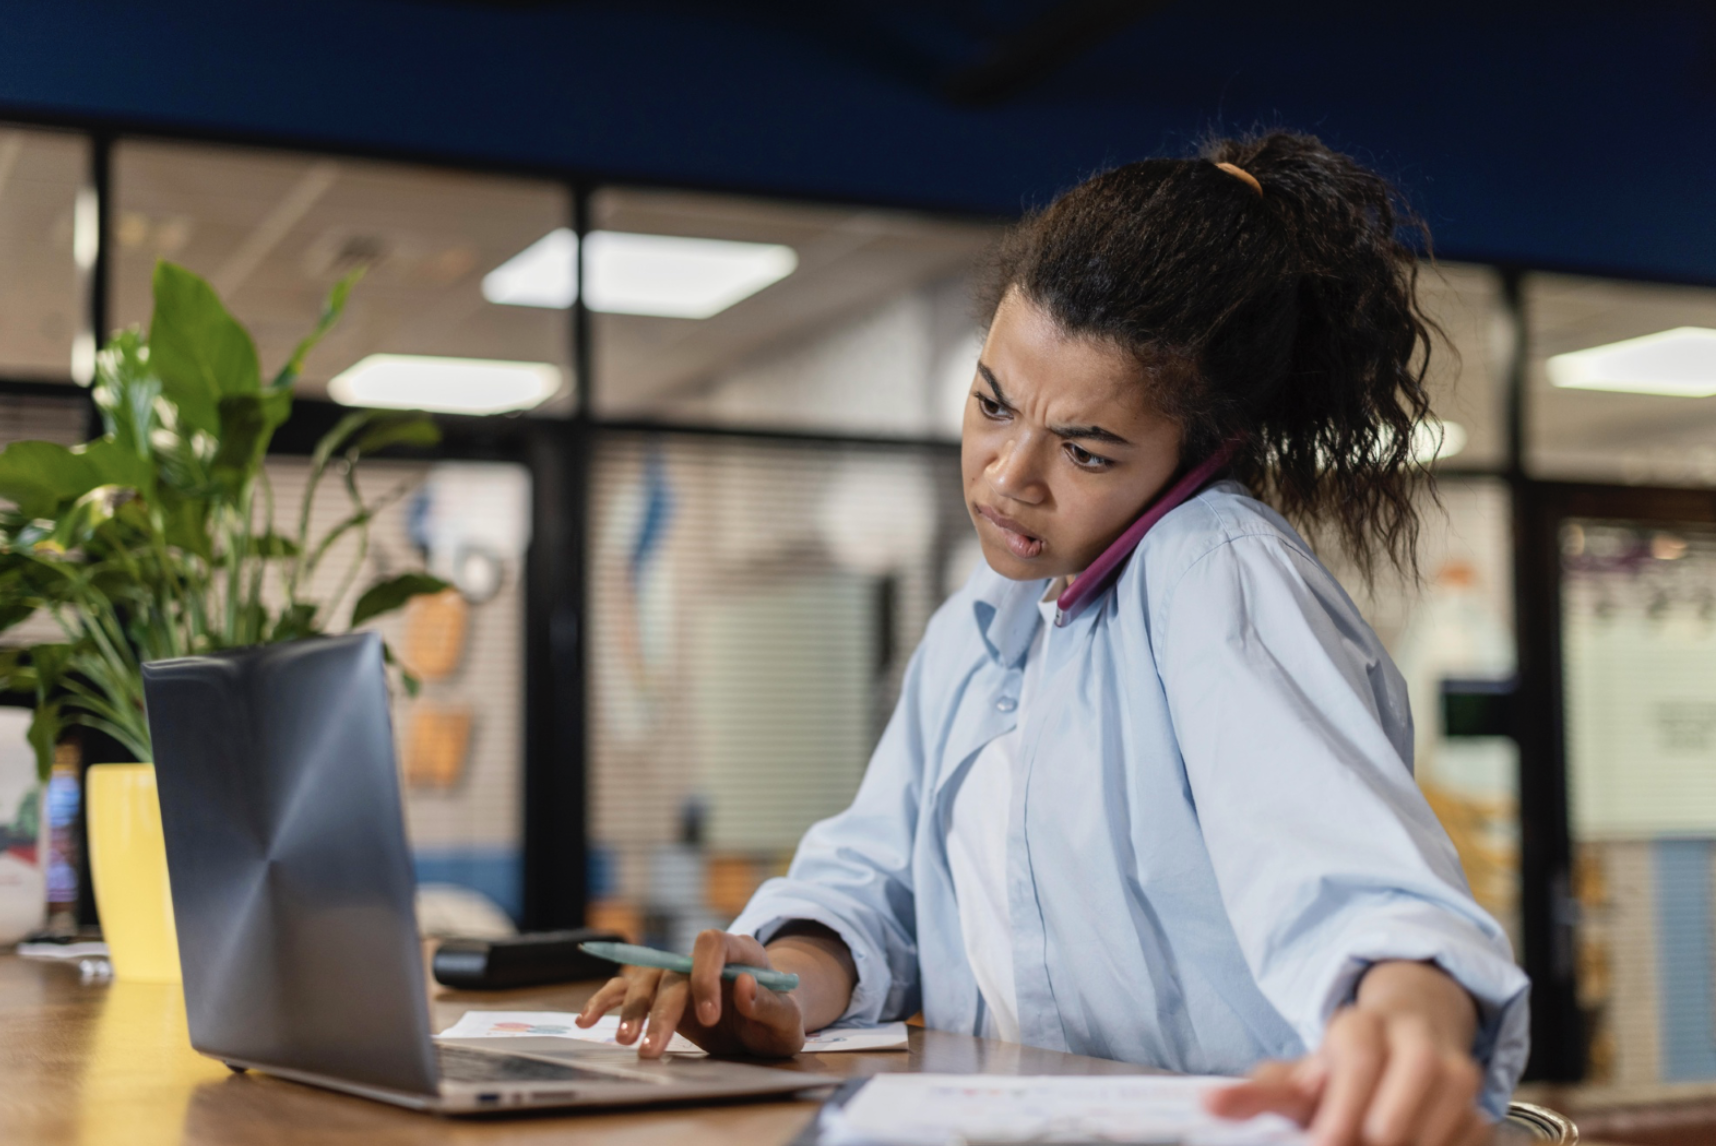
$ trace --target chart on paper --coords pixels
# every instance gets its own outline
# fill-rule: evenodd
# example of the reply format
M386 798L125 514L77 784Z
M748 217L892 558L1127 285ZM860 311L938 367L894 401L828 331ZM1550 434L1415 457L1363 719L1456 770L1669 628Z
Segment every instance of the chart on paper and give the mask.
M561 1012L467 1011L455 1025L440 1033L440 1038L459 1038L559 1037L616 1045L619 1015L605 1015L589 1028L577 1027L574 1013ZM907 1031L904 1022L879 1026L829 1029L809 1036L801 1053L826 1053L907 1049ZM667 1051L676 1054L704 1054L702 1050L681 1035L674 1034Z
M841 1109L825 1109L821 1139L829 1146L945 1146L949 1143L1180 1143L1186 1146L1301 1146L1308 1139L1296 1125L1275 1115L1238 1122L1219 1119L1205 1112L1200 1099L1211 1089L1233 1083L1232 1079L1170 1076L1064 1076L1011 1078L986 1075L886 1074L873 1078Z

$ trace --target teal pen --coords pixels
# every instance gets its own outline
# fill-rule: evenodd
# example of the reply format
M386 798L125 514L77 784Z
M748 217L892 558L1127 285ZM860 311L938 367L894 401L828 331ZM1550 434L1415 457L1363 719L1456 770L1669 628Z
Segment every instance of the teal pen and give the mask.
M598 958L620 964L648 967L689 975L694 965L691 957L631 944L604 942L587 942L579 944L579 949ZM742 975L752 975L760 986L779 992L793 991L800 984L797 974L779 972L740 964L727 964L722 971L722 978L732 982Z

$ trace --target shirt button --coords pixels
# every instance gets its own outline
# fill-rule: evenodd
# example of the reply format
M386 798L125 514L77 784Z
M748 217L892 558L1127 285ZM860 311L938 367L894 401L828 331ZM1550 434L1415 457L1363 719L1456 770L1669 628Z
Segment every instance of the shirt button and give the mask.
M1010 713L1016 709L1018 703L1016 699L1012 697L1002 697L997 702L996 706L999 711L1003 713Z

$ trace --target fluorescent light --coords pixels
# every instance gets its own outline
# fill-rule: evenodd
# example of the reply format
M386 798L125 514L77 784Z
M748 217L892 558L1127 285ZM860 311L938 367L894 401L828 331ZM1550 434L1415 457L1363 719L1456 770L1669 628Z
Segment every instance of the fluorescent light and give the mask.
M483 277L482 290L485 299L491 303L561 309L571 307L576 297L575 267L577 254L577 238L570 229L561 228L549 233Z
M1547 369L1551 382L1557 387L1683 397L1708 397L1716 395L1716 330L1692 327L1684 327L1548 358Z
M79 270L88 271L94 267L99 253L99 201L96 190L91 187L82 187L77 192L74 200L73 223L73 249L74 261Z
M1464 450L1468 439L1467 429L1459 423L1429 418L1415 426L1412 437L1412 449L1413 461L1420 466L1428 466L1435 462L1455 456ZM1381 427L1376 444L1376 457L1387 457L1396 439L1392 428ZM1317 461L1320 468L1329 468L1330 456L1320 447L1317 452Z
M584 266L588 281L587 300L591 310L608 313L699 319L708 318L791 274L798 264L795 250L785 245L607 231L590 233ZM576 299L575 267L578 239L564 227L550 233L483 277L483 297L496 304L566 308Z
M96 373L97 351L95 339L92 332L85 330L75 334L71 347L70 372L73 381L80 386L89 386L93 381Z
M710 317L792 273L798 261L793 249L783 245L599 231L588 237L589 306L600 312L700 319Z
M330 381L329 392L334 401L353 406L469 414L487 414L532 408L559 390L561 379L558 367L542 363L382 354L368 356Z
M1452 457L1462 452L1468 442L1468 434L1464 426L1456 422L1430 419L1419 424L1414 431L1413 442L1415 461L1421 465L1429 465L1434 462Z

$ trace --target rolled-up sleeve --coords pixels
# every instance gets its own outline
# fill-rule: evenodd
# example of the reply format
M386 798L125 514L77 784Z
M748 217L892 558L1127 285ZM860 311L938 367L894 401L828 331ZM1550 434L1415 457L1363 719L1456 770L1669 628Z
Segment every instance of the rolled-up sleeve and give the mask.
M1191 564L1166 596L1154 621L1158 661L1198 817L1226 909L1250 969L1264 994L1314 1049L1333 1011L1351 1000L1364 970L1381 960L1431 961L1465 987L1480 1007L1480 1030L1473 1052L1486 1069L1483 1107L1499 1118L1524 1066L1528 1045L1528 982L1513 960L1505 932L1472 899L1453 848L1410 774L1411 725L1399 676L1351 604L1319 564L1276 534L1227 539Z
M730 929L766 942L784 924L795 919L817 922L837 933L851 952L859 977L842 1024L872 1023L904 1017L920 1009L911 861L924 768L922 695L923 651L920 647L907 668L898 705L872 757L854 802L846 811L812 826L803 838L786 876L764 882Z

